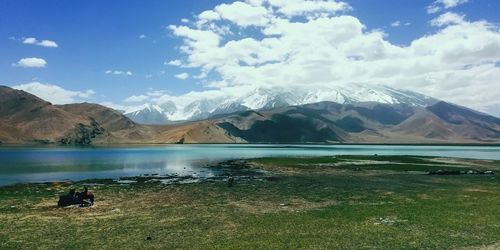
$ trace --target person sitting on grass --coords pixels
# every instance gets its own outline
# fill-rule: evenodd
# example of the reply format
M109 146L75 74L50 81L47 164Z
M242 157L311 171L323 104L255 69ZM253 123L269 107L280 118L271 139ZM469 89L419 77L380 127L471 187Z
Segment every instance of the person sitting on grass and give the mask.
M81 193L81 204L84 205L92 206L94 203L94 195L90 192L89 192L87 187L85 185L84 187L84 192Z
M94 202L94 195L90 192L89 192L87 187L84 187L84 191L80 193L81 192L76 192L76 190L71 188L68 195L63 195L59 197L58 206L63 207L69 206L72 205L79 205L83 207L93 206Z

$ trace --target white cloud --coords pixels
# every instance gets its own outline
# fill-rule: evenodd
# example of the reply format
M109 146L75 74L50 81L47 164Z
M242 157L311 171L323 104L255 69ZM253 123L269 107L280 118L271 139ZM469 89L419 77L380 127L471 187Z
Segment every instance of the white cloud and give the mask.
M500 104L500 93L497 79L500 75L500 68L494 65L500 60L500 27L485 21L467 21L464 16L450 12L444 13L430 22L438 31L413 40L408 46L396 45L387 40L385 34L378 30L367 30L364 24L356 17L338 13L349 9L348 5L337 1L277 0L248 0L237 4L246 7L264 9L259 17L247 22L241 17L226 15L238 10L234 3L229 5L217 6L192 21L196 25L168 26L174 35L184 40L180 50L185 55L182 65L200 70L200 74L193 77L212 89L196 94L208 98L218 90L219 95L260 87L327 86L347 86L352 83L381 84L415 91L475 108L483 109L490 105ZM215 32L223 25L235 32L229 33ZM450 8L457 5L439 0L440 5ZM221 19L207 18L209 12L214 17L213 12L220 15ZM313 6L298 11L295 6ZM173 60L170 65L179 65L181 60ZM203 17L204 25L197 25ZM399 25L410 25L399 20ZM162 100L175 98L171 96Z
M115 109L115 110L127 113L133 111L141 109L144 106L140 105L122 105L115 103L107 101L106 102L102 102L98 104L111 108Z
M139 39L143 39L147 37L146 36L145 34L140 34L139 37Z
M189 74L187 73L182 73L174 75L174 77L182 80L185 80L189 78Z
M164 95L168 92L164 90L155 90L149 89L151 90L147 92L147 95L151 97L159 97Z
M255 6L239 1L237 1L230 4L222 4L215 7L214 11L207 11L212 12L211 16L215 17L220 16L220 18L228 20L235 23L240 26L245 27L254 25L255 26L264 26L269 22L267 9L261 6ZM201 14L208 12L206 11Z
M468 0L438 0L435 2L443 4L445 8L450 8L455 7L457 6L468 2Z
M35 44L37 43L37 39L32 37L27 37L29 38L25 38L23 41L24 44Z
M467 3L470 0L435 0L431 5L427 6L427 11L429 14L433 14L441 11L446 9L453 8L459 5Z
M270 6L277 9L277 12L281 13L289 17L298 16L316 17L323 16L327 16L333 13L341 11L349 10L351 8L347 3L338 1L330 0L265 0L265 2L268 2Z
M106 69L105 74L117 75L121 75L130 76L134 74L130 71L113 70L107 70Z
M168 28L173 31L174 35L184 38L185 46L181 46L181 50L188 54L190 47L195 47L201 49L210 49L211 47L218 46L220 41L219 40L219 35L211 30L207 30L195 29L185 26L180 26L170 25Z
M125 99L124 101L130 103L138 102L142 102L148 100L150 97L146 95L133 95L135 96L131 96Z
M87 99L96 93L92 90L80 91L75 91L67 90L59 86L47 83L33 82L30 83L22 84L14 86L12 88L25 91L41 98L55 104L63 104L74 103L82 99Z
M33 37L23 38L23 44L27 44L40 46L44 47L57 48L58 46L58 45L55 41L49 40L43 40L39 41L39 40Z
M452 12L447 12L434 19L430 22L432 26L436 26L439 27L443 26L460 24L464 23L464 19L465 17L464 15L460 15Z
M401 21L396 21L392 23L391 24L392 27L397 27L401 26Z
M38 44L39 46L48 47L54 48L58 47L57 43L53 41L47 40L43 40Z
M219 14L216 12L212 10L208 10L203 12L198 15L198 20L199 18L201 22L204 23L208 21L219 20L221 18Z
M31 58L24 58L20 59L17 63L13 64L13 66L28 68L44 68L47 64L47 63L44 59L40 58L33 57Z
M404 22L404 23L401 21L397 20L390 24L391 27L409 26L412 24L409 22Z
M164 63L165 65L176 66L181 66L182 64L183 63L179 60L172 60Z

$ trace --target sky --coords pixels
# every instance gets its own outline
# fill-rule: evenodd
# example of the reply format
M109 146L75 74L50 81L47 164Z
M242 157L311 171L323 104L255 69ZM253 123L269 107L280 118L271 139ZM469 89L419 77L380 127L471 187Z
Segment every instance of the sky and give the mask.
M125 110L133 109L150 102L182 101L203 98L215 95L233 95L256 87L332 86L348 86L353 83L386 85L397 88L410 90L500 116L500 13L500 0L426 0L412 1L390 0L252 0L228 1L202 0L126 0L97 0L75 1L51 0L0 0L0 84L22 89L57 104L80 102L94 102Z

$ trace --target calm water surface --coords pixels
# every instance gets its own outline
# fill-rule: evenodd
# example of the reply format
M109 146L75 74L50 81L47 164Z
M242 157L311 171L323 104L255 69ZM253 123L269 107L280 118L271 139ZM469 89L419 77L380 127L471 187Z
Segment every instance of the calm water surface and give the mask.
M5 185L28 182L42 182L66 180L77 180L97 178L114 178L147 174L159 174L163 175L172 174L208 177L218 174L214 170L203 167L208 164L212 164L222 160L274 156L313 156L336 155L421 155L500 160L500 147L476 146L393 146L359 145L334 145L330 146L316 145L163 145L159 146L98 147L94 148L40 147L0 147L0 185Z

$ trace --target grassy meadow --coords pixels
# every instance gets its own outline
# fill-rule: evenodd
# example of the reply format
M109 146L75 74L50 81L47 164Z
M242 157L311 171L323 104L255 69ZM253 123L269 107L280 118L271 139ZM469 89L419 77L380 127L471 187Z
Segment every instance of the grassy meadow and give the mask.
M196 183L165 185L141 177L137 183L121 184L108 180L93 180L71 183L22 184L0 188L0 249L138 249L169 249L173 248L204 249L220 248L225 249L287 249L304 248L351 249L500 249L500 180L497 175L427 175L426 171L447 170L483 170L500 171L500 162L490 161L404 156L339 156L306 158L267 158L250 160L244 163L244 168L266 170L259 178L236 179L235 186L229 187L225 181L204 181ZM96 196L96 206L89 208L59 208L55 206L59 195L66 193L70 187L82 189L85 182Z

